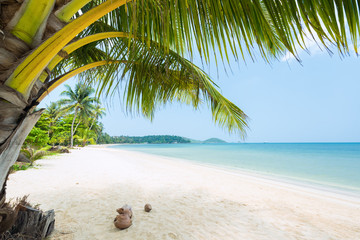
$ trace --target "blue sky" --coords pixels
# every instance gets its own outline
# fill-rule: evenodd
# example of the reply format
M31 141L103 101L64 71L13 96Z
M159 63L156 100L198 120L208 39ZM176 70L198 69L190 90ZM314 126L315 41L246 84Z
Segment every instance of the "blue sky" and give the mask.
M220 63L217 71L214 63L204 69L220 87L222 94L241 108L249 117L249 128L245 142L360 142L360 82L359 77L360 61L355 55L341 58L335 53L332 57L327 53L311 47L311 55L304 52L300 53L302 65L290 58L285 61L278 61L267 64L260 58L255 62L248 61L246 65L242 62L231 62L231 71L225 71ZM106 132L112 135L129 135L134 136L166 134L182 136L202 140L212 137L220 138L230 142L237 142L242 139L236 135L231 135L213 123L211 113L205 103L198 111L194 111L190 106L175 104L170 104L159 110L152 122L140 116L130 116L124 113L120 105L114 99L106 102L107 116L102 119ZM64 89L62 85L47 97L40 106L44 107L51 101L56 101ZM194 61L198 66L202 66L200 59ZM76 80L69 80L68 84L73 85Z

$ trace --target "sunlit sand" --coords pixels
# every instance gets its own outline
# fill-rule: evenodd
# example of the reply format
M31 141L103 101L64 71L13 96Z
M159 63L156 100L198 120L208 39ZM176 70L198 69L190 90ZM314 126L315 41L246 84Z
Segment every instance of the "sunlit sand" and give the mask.
M228 171L206 166L201 166L184 161L102 147L87 147L80 150L74 150L70 153L37 161L38 168L12 174L8 183L8 198L30 194L29 199L32 204L39 204L42 210L55 209L56 215L55 230L51 239L172 239L342 239L360 239L360 200L338 194L290 184L233 171ZM116 210L125 204L131 205L133 210L133 226L122 231L114 227L113 220L117 214ZM148 213L143 210L146 203L152 204L152 211Z

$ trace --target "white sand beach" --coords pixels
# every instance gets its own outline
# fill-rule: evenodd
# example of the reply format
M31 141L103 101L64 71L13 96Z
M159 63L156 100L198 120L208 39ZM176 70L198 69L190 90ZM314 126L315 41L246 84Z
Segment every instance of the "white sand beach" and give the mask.
M37 161L38 167L10 175L8 183L8 197L18 197L30 194L29 199L32 204L39 204L43 210L55 209L56 217L55 231L50 239L127 239L132 240L159 239L202 239L206 240L217 239L223 240L256 239L360 239L360 200L343 195L290 184L233 171L229 171L150 155L100 147L87 147L80 150L74 150L70 153ZM117 214L115 210L126 203L132 205L134 213L133 225L122 232L114 227L113 220ZM149 214L142 209L146 203L150 203L153 209Z

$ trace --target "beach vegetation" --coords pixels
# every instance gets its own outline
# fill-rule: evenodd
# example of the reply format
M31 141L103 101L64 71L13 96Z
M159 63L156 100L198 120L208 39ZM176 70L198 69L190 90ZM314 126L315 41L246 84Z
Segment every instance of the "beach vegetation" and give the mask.
M96 117L94 119L99 117L102 112L99 110L102 108L96 109L99 104L98 100L92 95L95 91L91 86L88 86L78 83L73 91L69 85L65 85L66 88L67 89L60 94L67 97L62 99L57 103L63 106L61 111L65 113L72 112L73 114L71 125L70 138L70 147L73 148L74 134L81 123L89 124L90 123L92 128L94 120L91 123L89 122L89 118L92 116ZM75 123L76 118L78 120L76 124ZM97 105L94 104L97 103Z
M29 163L23 163L17 162L11 167L10 172L14 172L18 171L25 170L29 169L32 165Z
M74 145L84 146L90 144L95 144L98 139L102 134L103 127L99 120L105 113L105 108L102 108L100 102L95 97L94 90L91 86L87 86L77 83L73 90L69 85L65 85L66 90L62 92L62 98L56 102L51 102L44 112L27 137L24 142L22 149L37 149L41 148L49 151L51 146L69 146L71 149Z
M84 146L90 144L96 144L96 141L101 134L103 128L101 123L97 120L105 115L105 109L101 107L100 103L94 96L94 89L81 85L76 85L74 90L67 86L67 90L62 93L65 97L56 102L51 102L48 106L26 138L21 149L22 157L28 160L29 163L17 162L12 166L11 171L25 170L33 166L35 161L49 155L68 152L66 146L72 147L73 142L79 146Z
M42 149L37 149L39 150L32 148L25 148L20 151L30 160L30 166L32 166L36 160L40 159L45 156L48 155L47 151L46 151Z

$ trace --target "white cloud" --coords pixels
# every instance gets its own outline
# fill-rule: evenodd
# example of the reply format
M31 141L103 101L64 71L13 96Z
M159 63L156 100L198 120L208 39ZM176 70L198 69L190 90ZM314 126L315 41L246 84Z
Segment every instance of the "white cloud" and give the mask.
M326 53L326 50L321 48L319 45L319 42L321 45L319 38L315 35L312 36L309 30L305 28L304 35L304 49L297 43L295 48L298 55L299 56L300 56L305 53L306 53L312 56L317 55L322 53ZM295 57L288 51L285 55L281 60L282 61L290 61L295 60ZM300 38L300 33L298 36L299 40Z

